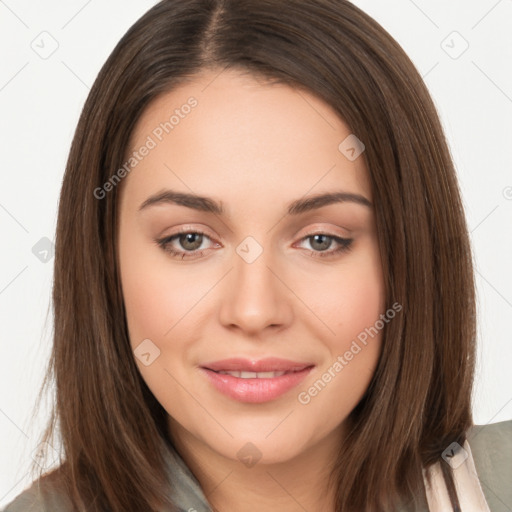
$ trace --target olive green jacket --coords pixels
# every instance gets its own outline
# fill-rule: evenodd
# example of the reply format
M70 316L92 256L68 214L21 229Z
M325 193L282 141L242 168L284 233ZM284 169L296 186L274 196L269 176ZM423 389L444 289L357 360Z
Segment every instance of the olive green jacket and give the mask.
M468 432L468 440L481 488L491 512L512 512L512 420L489 425L475 426ZM180 512L212 512L197 480L193 475L181 457L173 450L169 450L168 462L169 482L172 482L172 496ZM72 512L72 507L67 497L49 489L39 488L37 480L12 501L2 512ZM396 512L417 512L410 508L405 507ZM428 508L423 508L421 512L427 512Z

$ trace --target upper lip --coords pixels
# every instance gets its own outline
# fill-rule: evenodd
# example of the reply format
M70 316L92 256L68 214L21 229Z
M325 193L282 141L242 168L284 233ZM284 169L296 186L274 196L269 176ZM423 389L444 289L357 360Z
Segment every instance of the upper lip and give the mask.
M201 367L215 371L241 371L256 372L299 371L315 365L312 363L306 363L294 361L272 357L259 360L252 360L241 358L233 358L206 363Z

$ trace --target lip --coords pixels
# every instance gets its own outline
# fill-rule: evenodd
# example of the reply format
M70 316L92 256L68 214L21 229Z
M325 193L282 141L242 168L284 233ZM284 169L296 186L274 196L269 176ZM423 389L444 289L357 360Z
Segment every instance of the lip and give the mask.
M234 358L205 364L200 370L216 390L236 401L248 403L262 403L275 400L301 383L316 365L312 363L304 363L276 358L268 358L257 361L252 361L240 358ZM283 375L275 377L259 378L243 378L217 373L219 371L241 371L260 372L283 371L288 372Z
M215 371L246 371L257 372L280 371L294 371L301 370L314 364L310 362L298 362L274 357L270 357L256 361L243 358L232 358L203 364L201 367Z

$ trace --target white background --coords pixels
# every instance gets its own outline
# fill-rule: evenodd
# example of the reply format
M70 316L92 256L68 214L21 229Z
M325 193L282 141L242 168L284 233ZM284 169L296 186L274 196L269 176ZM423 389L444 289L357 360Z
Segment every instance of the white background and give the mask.
M53 259L43 263L31 250L44 237L54 241L58 197L68 151L81 108L98 71L122 35L155 1L146 0L99 0L39 1L0 0L0 41L2 64L0 71L1 146L0 179L0 321L1 329L0 378L0 507L10 501L29 484L27 469L45 418L32 425L28 421L51 346L52 318L49 312ZM512 317L512 126L512 0L481 0L444 2L440 0L358 0L354 2L383 25L404 48L424 78L438 108L457 167L475 255L479 316L479 348L474 414L477 425L512 419L512 341L508 322ZM51 44L59 47L45 60L31 47L51 48ZM470 45L458 58L452 58L464 48L463 38Z

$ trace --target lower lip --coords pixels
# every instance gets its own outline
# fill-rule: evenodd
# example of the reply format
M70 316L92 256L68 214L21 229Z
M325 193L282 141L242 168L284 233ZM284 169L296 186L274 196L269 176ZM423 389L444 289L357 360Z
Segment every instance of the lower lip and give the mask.
M270 378L255 378L247 379L235 377L227 374L220 374L206 368L201 369L216 389L231 398L237 401L251 403L264 403L276 399L302 382L313 368L312 366L300 371L288 373L278 377Z

